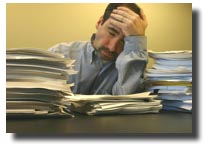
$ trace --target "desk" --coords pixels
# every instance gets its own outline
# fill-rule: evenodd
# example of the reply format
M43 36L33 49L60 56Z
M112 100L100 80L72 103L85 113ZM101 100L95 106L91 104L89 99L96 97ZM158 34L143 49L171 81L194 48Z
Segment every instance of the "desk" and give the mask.
M177 134L185 134L192 135L192 114L186 113L163 112L158 114L151 114L129 115L109 115L95 116L79 115L72 118L37 118L33 119L25 118L13 119L7 118L6 129L7 133L30 134L71 134L69 135L78 134L90 134L94 135L99 134L109 134L113 135L120 134L156 134L160 133L160 134L164 133Z

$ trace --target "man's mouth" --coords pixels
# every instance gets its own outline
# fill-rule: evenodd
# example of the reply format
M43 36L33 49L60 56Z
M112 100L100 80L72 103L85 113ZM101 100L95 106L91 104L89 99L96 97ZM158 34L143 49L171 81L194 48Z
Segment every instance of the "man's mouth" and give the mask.
M117 58L118 54L115 52L111 52L106 48L100 48L98 49L102 58L102 59L107 60L115 60Z
M113 58L114 57L113 53L107 52L109 51L102 50L102 54L108 58Z

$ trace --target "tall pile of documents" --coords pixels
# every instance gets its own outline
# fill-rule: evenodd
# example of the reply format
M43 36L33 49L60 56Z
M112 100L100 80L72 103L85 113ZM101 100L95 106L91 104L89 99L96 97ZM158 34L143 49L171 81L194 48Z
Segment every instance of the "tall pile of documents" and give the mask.
M146 77L147 75L147 81L149 84L148 91L158 91L159 99L162 100L163 108L163 109L167 110L178 111L187 112L191 112L192 110L192 51L185 50L183 51L174 51L156 52L150 51L148 55L154 59L154 64L152 68L147 70Z
M67 80L70 74L74 74L75 72L72 68L73 60L65 59L62 54L57 54L49 52L45 50L34 48L28 48L24 49L20 48L11 48L6 50L6 69L7 73L6 80L6 108L7 116L19 116L17 115L26 116L72 116L71 112L69 109L69 103L64 102L66 96L71 96L72 94L70 88L73 85L67 84Z
M93 115L112 114L130 114L151 113L158 113L161 108L162 108L161 101L157 100L154 99L157 98L157 95L153 95L149 92L145 92L143 93L134 94L126 95L117 95L119 96L111 95L82 95L70 96L68 99L72 102L72 106L71 110L75 112L82 113L89 115Z

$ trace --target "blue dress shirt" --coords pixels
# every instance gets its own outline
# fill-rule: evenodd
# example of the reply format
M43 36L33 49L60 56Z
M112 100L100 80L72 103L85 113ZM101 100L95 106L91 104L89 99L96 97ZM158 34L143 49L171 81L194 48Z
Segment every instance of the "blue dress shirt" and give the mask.
M90 41L88 42L79 41L68 43L61 43L54 46L49 49L50 51L64 54L65 57L71 59L76 60L74 70L79 71L74 75L70 75L68 83L73 83L76 85L72 89L73 93L78 94L102 94L123 95L141 92L144 90L144 73L147 63L148 59L147 48L147 41L145 36L129 36L124 38L124 49L119 55L116 61L107 62L107 63L102 60Z

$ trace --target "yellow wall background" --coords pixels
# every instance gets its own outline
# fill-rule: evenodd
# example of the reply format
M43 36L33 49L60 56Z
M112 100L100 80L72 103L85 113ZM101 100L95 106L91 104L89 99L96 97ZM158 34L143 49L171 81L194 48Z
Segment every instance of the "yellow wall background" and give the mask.
M34 47L46 49L58 43L64 42L68 42L76 40L89 40L92 33L96 31L95 26L96 22L103 13L107 4L103 3L86 3L70 3L65 4L39 3L7 3L6 10L6 44L7 48ZM144 11L148 20L148 27L146 33L148 40L148 49L156 51L173 50L192 50L192 4L174 3L140 3L138 4Z

